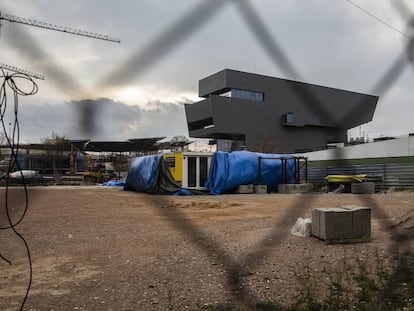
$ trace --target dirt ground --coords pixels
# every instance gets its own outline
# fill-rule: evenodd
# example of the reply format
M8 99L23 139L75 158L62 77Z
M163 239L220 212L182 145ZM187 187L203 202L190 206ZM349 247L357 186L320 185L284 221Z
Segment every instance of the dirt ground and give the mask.
M16 229L25 237L30 247L33 266L33 280L25 310L200 310L229 305L276 301L282 303L294 302L300 288L298 277L306 269L322 288L333 270L341 267L344 257L351 261L357 258L371 260L378 258L385 263L392 263L397 253L413 247L413 212L414 192L379 193L374 195L330 194L325 193L293 195L276 194L201 196L158 196L121 191L117 188L95 187L34 187L29 189L29 208L23 222ZM372 240L368 243L328 245L313 237L303 238L290 235L290 229L299 217L311 217L312 208L355 205L372 207ZM10 230L0 230L0 254L11 261L11 265L0 259L0 310L18 310L24 295L28 280L28 261L22 241ZM15 221L24 207L24 194L21 188L12 188L7 202ZM1 227L7 225L5 212L3 208L0 214ZM2 188L0 195L4 208L5 192Z

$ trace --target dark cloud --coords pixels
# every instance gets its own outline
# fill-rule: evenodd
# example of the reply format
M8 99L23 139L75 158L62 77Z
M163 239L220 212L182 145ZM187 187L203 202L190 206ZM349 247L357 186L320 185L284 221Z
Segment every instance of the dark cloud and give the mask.
M94 100L70 101L57 104L51 104L41 103L22 106L20 110L21 140L25 142L35 142L42 138L50 136L52 132L65 136L72 139L87 138L98 140L123 140L131 138L143 137L162 136L171 137L179 135L183 135L188 136L183 105L174 103L156 102L148 103L148 109L144 109L137 106L130 106L123 103L106 98L101 98ZM82 126L82 120L79 116L80 106L87 111L93 106L94 116L89 120L93 120L91 135L86 138Z
M306 82L366 93L380 92L381 97L376 114L367 131L384 134L413 131L411 103L414 99L411 91L413 79L412 70L401 68L402 74L397 76L390 68L405 51L407 41L403 36L344 1L289 1L261 0L249 1L271 36L295 69L296 74L281 70L282 66L275 66L272 49L266 48L266 38L259 40L258 31L250 31L248 19L243 18L237 1L207 1L202 0L180 1L143 0L139 1L66 1L57 6L50 0L37 1L19 0L12 1L0 0L3 12L102 33L121 38L122 44L115 44L4 22L1 32L1 48L0 52L3 62L37 72L46 76L38 95L26 100L35 107L27 107L32 113L37 109L46 113L44 101L48 103L69 101L73 98L119 97L95 86L100 82L112 88L120 83L124 87L133 86L138 78L140 86L150 86L154 89L172 89L175 95L197 93L197 81L208 75L227 68L292 79L300 79ZM69 104L49 105L50 119L33 115L32 119L43 118L36 129L48 124L40 131L43 136L55 128L62 128L76 136L81 125L88 126L86 130L101 135L123 137L164 134L176 128L186 132L184 113L176 104L150 102L146 110L110 104L90 105L98 108L96 114L98 119L80 118L78 113L66 107ZM358 0L357 4L399 29L406 31L408 16L402 16L401 11L412 13L413 5L406 1L399 1L410 8L405 9L387 2ZM181 111L180 119L164 123L169 109ZM57 118L60 111L70 111L70 126L66 126L66 121ZM112 125L110 130L101 125L102 118ZM107 113L117 116L119 120L108 121ZM202 8L207 8L209 14L204 17ZM86 115L91 107L85 105ZM138 120L129 120L132 114ZM118 107L110 113L111 107ZM24 28L28 33L21 33Z

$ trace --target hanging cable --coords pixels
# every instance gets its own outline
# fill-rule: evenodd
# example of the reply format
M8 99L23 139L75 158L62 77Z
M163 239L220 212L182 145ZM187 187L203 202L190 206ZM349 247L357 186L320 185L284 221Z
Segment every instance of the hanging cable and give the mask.
M20 134L20 130L18 114L19 110L19 96L27 96L36 94L38 90L38 86L29 75L18 73L14 73L10 74L1 69L2 76L0 76L3 80L0 89L0 122L7 145L10 150L9 164L7 170L5 178L6 182L5 199L5 211L7 218L7 225L0 228L2 230L11 229L16 236L22 241L25 247L29 264L29 280L25 294L19 310L22 310L27 300L32 282L32 263L30 250L27 242L23 236L17 231L16 226L20 224L25 217L28 207L28 192L24 177L18 158ZM19 171L23 186L25 198L24 207L22 213L14 223L9 206L9 195L10 175L14 169ZM8 109L8 94L9 88L13 95L13 125L11 133L7 133L5 120ZM17 85L17 81L29 83L30 86L27 92ZM0 253L0 258L11 266L13 262Z
M372 18L383 24L393 30L397 32L405 37L409 39L411 39L413 38L409 35L396 28L390 24L379 18L368 11L350 0L344 0L347 2L360 10Z

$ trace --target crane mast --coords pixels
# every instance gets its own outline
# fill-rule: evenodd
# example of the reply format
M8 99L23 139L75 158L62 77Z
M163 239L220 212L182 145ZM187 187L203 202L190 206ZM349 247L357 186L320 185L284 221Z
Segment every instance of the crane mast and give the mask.
M92 38L119 43L120 43L120 39L116 38L110 36L78 29L73 28L44 22L32 19L24 18L11 15L0 12L0 20L6 20L10 22L13 22L32 26L51 30L63 32Z
M23 69L13 66L8 65L6 64L0 63L0 68L12 71L18 73L24 74L32 77L38 79L43 80L45 79L43 75L39 74Z

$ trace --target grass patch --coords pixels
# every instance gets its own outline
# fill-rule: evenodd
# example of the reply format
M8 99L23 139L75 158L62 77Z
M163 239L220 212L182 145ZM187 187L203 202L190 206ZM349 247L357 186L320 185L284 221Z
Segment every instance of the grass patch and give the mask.
M275 303L264 303L247 306L220 306L210 309L216 311L315 311L358 310L414 310L414 254L408 253L399 255L393 266L387 268L376 252L374 260L376 265L368 264L373 261L356 259L354 264L348 262L345 255L340 269L329 275L329 279L324 288L311 274L309 267L305 267L303 273L297 276L299 293L296 302L288 306Z

